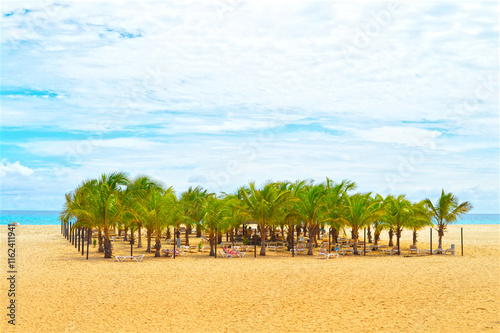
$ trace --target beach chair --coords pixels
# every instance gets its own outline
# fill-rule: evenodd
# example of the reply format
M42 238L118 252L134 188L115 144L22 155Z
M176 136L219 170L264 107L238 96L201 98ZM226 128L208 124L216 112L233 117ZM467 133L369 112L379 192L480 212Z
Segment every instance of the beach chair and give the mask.
M295 251L295 254L304 253L305 255L306 248L305 243L300 243L293 249L295 250L289 250L291 251Z
M320 248L318 254L318 259L322 258L329 259L331 257L338 258L339 256L340 255L336 252L337 251L328 253L326 249L324 248Z
M286 246L284 242L278 242L276 247L275 252L282 252L286 251Z
M225 257L228 258L232 258L237 256L238 257L242 258L244 257L246 253L245 252L241 252L233 250L233 251L225 247L222 248L222 249L225 254Z
M389 253L391 255L395 253L397 254L398 252L398 246L393 246L392 249L387 248L383 248L382 250L384 255L386 252Z
M173 256L174 251L172 250L174 249L162 249L161 251L163 255L164 253L166 257L170 256ZM184 256L185 254L185 253L182 249L178 248L176 248L175 255L178 256Z
M359 247L358 248L358 252L360 255L365 254L370 254L372 253L372 249L370 247L366 247L366 249L365 251L363 246Z
M420 254L420 250L418 249L417 245L410 245L408 252L410 254L414 253L416 254Z
M274 250L276 253L277 242L271 242L267 244L267 248L268 252L270 250Z
M353 255L354 253L353 249L351 248L346 244L345 245L341 245L340 248L341 253L342 251L342 255L344 255L348 254Z
M446 250L445 250L444 254L448 254L449 253L453 255L455 255L455 244L451 244L451 248L450 248Z
M443 254L446 252L443 249L438 247L438 248L432 251L429 249L426 249L425 248L424 253L428 253L430 254L432 252L432 254Z
M115 256L116 261L121 262L122 262L127 259L135 260L137 262L141 262L143 259L145 255L143 254L139 256Z
M188 247L188 251L191 253L197 253L198 251L198 245L191 245Z
M203 246L202 247L201 252L210 251L210 247L211 249L210 245L205 245Z

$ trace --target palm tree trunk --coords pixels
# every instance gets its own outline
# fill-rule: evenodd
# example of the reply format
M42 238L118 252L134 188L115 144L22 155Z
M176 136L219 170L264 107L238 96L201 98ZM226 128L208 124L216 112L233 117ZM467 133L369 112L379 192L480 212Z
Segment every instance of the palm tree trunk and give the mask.
M155 257L159 257L161 256L160 252L161 246L161 239L159 235L156 236L155 250L156 248Z
M151 252L151 230L148 230L147 233L147 247L146 252Z
M413 245L416 245L417 243L417 231L415 228L413 231Z
M201 237L201 226L200 224L196 224L196 237L199 237L197 238Z
M394 230L392 229L390 229L388 233L389 235L389 243L388 245L389 247L394 246L393 241Z
M352 228L352 232L351 230L352 236L353 241L354 239L353 250L355 255L359 254L357 249L359 233L357 229L356 228Z
M367 229L368 243L372 243L372 237L371 228L369 225Z
M403 227L397 226L396 233L397 239L398 255L400 254L400 240L402 228Z
M103 241L102 233L101 229L99 229L98 236L98 244L99 242L98 251L99 253L104 252Z
M109 236L104 235L104 258L111 258L112 256L111 246L111 242L109 238Z
M189 235L191 232L191 227L187 227L185 230L185 236L186 244L184 245L189 246Z
M125 228L124 231L124 241L128 241L128 228Z
M142 248L142 241L141 230L141 226L142 225L138 224L138 243L137 248Z
M309 238L308 251L307 255L313 255L313 247L316 243L317 244L316 236L317 234L316 230L318 226L319 225L316 225L312 227L309 227Z
M442 239L444 235L444 225L439 225L438 232L438 240L439 238L438 248L442 248Z
M214 232L212 231L209 236L210 249L210 253L209 256L215 256L214 245L215 245L214 238Z
M380 235L381 231L379 230L375 230L374 237L374 245L378 245L378 243L380 239Z
M260 256L265 256L266 254L265 247L266 235L266 231L267 231L265 227L261 226L260 228L261 236L261 245Z
M339 234L339 231L335 228L333 228L332 231L332 235L333 241L331 242L336 243L337 243Z

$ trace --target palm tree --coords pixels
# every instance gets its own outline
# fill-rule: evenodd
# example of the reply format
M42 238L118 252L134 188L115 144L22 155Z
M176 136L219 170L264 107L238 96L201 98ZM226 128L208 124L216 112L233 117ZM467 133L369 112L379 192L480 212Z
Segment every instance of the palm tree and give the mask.
M431 200L427 198L425 200L425 204L430 210L431 216L434 221L437 228L439 239L439 243L438 248L442 248L442 238L449 223L456 222L457 218L458 218L465 214L473 208L472 204L466 201L466 202L459 203L459 198L450 193L445 193L444 189L443 189L440 197L434 205Z
M332 233L333 242L336 242L340 231L343 227L345 223L343 216L345 207L344 206L344 195L356 188L356 184L353 182L346 179L342 180L340 183L336 183L327 177L325 184L325 189L327 194L325 198L324 198L327 209L328 220L328 224Z
M140 214L142 205L141 205L153 189L161 186L161 184L153 180L147 176L138 176L131 181L124 193L124 203L127 207L127 213L128 223L131 223L137 227L138 235L137 249L142 247L142 238L141 229L145 222L145 217Z
M371 193L364 194L357 193L352 195L343 194L345 204L344 217L346 224L351 227L352 238L354 239L354 254L358 254L357 247L359 235L359 230L364 227L371 224L371 223L379 218L382 212L378 202L372 200L370 195Z
M260 189L255 189L255 183L250 182L248 187L240 188L239 195L242 198L249 216L252 221L259 225L261 236L261 248L260 255L265 257L266 253L265 247L266 233L269 226L274 223L279 211L280 207L284 205L289 197L290 191L288 190L284 190L280 191L279 184L281 183L267 183Z
M112 253L111 250L110 231L117 223L122 216L124 210L124 206L120 204L122 192L122 186L128 185L129 181L126 173L120 172L115 172L107 174L102 174L99 179L84 181L78 189L78 196L82 196L71 206L67 213L91 223L93 227L97 227L102 234L104 246L104 258L111 258Z
M391 196L393 195L388 195L384 203L384 214L381 219L388 224L391 230L396 230L397 244L398 250L400 246L400 240L402 229L409 226L408 222L413 214L411 202L405 198L405 195L400 195L397 197Z
M308 255L313 255L313 242L317 244L316 236L319 229L319 225L326 223L329 219L324 199L327 194L324 185L319 185L305 184L299 191L297 196L298 200L296 204L296 208L303 222L307 224L309 232L309 239L310 237Z
M205 230L209 232L210 252L209 256L215 256L214 248L216 232L218 232L222 229L225 229L229 221L230 216L231 212L229 207L225 201L218 198L213 194L204 197L202 207L204 213L202 219L202 225Z
M417 231L427 226L433 226L431 219L430 213L428 209L425 204L425 201L420 201L422 202L412 204L412 209L413 213L408 222L408 227L412 230L413 234L413 245L416 245L417 241Z
M179 201L182 207L184 216L186 216L186 228L188 232L191 229L192 224L196 225L197 237L201 237L201 220L204 213L202 207L204 199L209 195L206 190L199 186L195 187L189 187L188 190L182 193ZM186 245L190 244L188 236L190 234L186 231Z
M144 221L144 225L147 230L147 234L148 246L146 250L147 252L151 252L151 243L152 233L155 232L155 257L161 256L160 252L161 246L161 236L166 227L176 223L179 221L181 214L179 207L178 202L172 187L165 189L160 186L153 186L147 193L146 197L140 201L137 209L139 212L140 220Z

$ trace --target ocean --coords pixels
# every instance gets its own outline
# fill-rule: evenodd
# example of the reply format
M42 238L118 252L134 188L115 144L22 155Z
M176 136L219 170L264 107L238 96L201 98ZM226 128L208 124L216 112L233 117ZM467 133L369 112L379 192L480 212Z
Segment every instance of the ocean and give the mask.
M60 225L59 216L59 211L30 211L2 210L0 213L0 225L6 225L16 221L21 225ZM467 214L455 224L461 225L468 224L500 224L500 214Z

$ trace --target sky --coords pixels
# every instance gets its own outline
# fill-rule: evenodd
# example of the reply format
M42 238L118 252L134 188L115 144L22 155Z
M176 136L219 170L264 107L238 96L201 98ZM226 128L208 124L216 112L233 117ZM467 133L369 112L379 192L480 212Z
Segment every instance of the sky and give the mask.
M1 1L1 65L0 210L60 210L66 194L83 181L111 171L127 171L131 177L146 174L181 192L198 184L212 192L231 192L253 180L259 185L267 181L312 179L319 183L328 179L355 181L358 191L393 195L406 194L409 200L437 199L443 189L474 205L473 213L499 213L499 3L495 1L392 1L388 2L284 1L249 1L217 0L209 1L136 2L92 1Z

